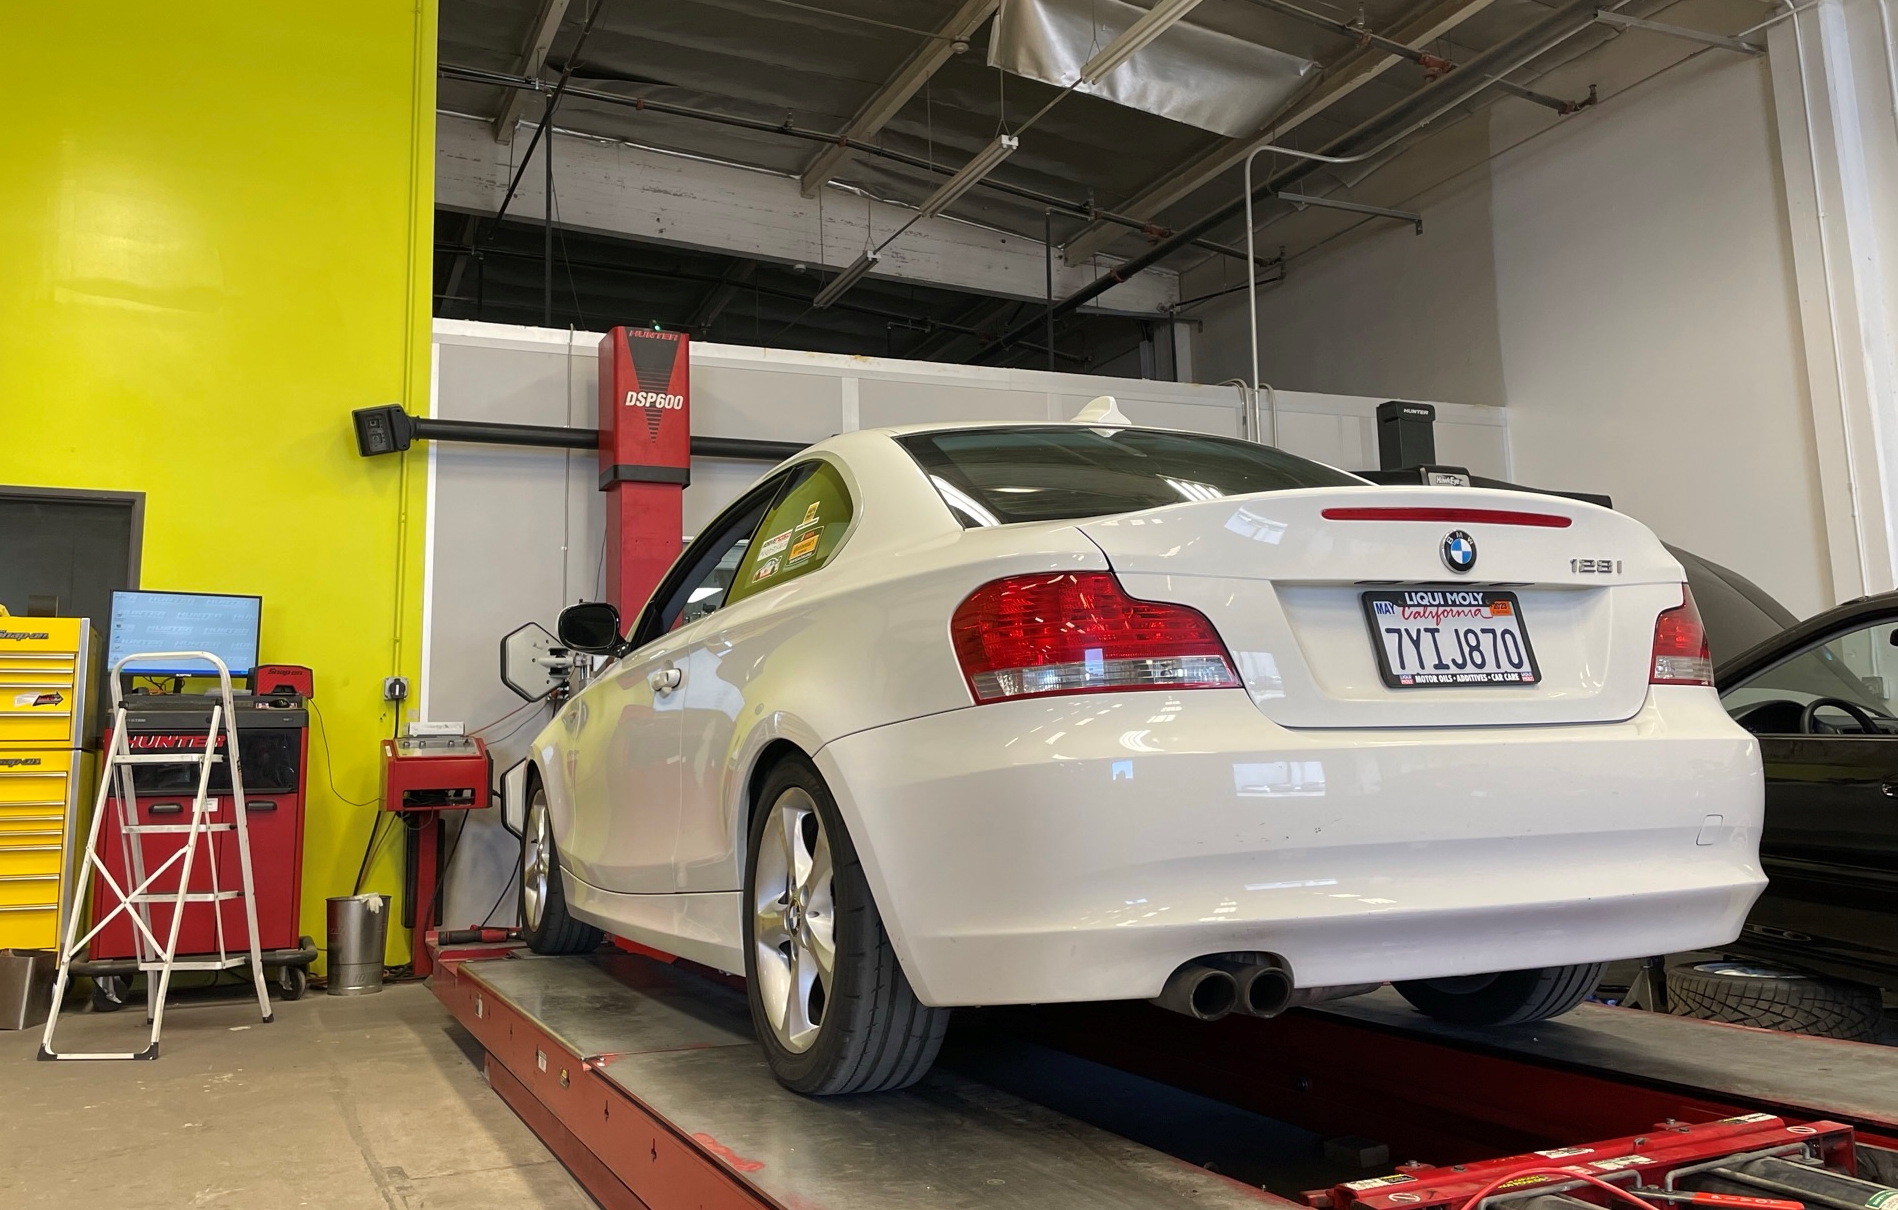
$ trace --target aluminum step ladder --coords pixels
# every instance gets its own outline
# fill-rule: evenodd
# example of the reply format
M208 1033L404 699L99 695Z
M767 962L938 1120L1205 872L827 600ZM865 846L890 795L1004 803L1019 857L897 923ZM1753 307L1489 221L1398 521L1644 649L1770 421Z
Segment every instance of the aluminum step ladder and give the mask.
M42 1060L124 1060L157 1058L170 977L174 971L220 971L250 964L262 1021L273 1020L261 958L241 765L230 670L218 656L207 652L149 652L124 656L109 670L114 723L61 950L53 997L38 1056ZM54 1033L76 956L118 916L126 916L134 929L139 970L147 974L149 1043L142 1051L121 1053L63 1053L54 1049ZM130 749L121 676L128 662L198 661L215 667L220 683L220 700L213 704L203 750L134 754ZM197 787L188 822L159 824L138 822L133 769L141 765L188 765L197 767ZM187 904L212 904L218 956L180 959L176 949ZM225 890L218 885L216 851L208 838L219 833L231 833L237 846L243 887ZM108 803L116 806L126 883L122 888L98 853ZM248 951L234 955L228 953L221 903L242 900L248 933ZM115 902L81 937L79 929L94 871ZM212 768L228 761L232 822L213 822L220 801L209 794ZM155 834L184 835L184 844L147 871L142 837ZM207 854L211 891L191 891L191 875L201 849ZM160 941L152 925L151 904L172 905L166 940ZM153 891L156 880L174 868L178 871L175 891ZM219 751L220 727L225 745Z

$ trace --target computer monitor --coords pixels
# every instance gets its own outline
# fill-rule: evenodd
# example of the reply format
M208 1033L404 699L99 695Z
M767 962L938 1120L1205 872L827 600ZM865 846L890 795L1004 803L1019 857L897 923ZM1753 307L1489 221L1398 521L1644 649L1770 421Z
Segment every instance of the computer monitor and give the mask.
M233 676L248 676L257 664L261 607L261 596L144 591L114 591L108 638L108 666L114 666L124 656L145 652L207 651L223 659ZM122 670L123 675L215 677L215 669L207 663L187 660L133 661Z

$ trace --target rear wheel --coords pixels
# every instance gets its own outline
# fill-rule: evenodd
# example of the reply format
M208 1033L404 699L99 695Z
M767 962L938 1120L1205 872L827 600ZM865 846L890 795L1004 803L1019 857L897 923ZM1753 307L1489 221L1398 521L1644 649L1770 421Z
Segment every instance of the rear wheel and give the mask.
M901 970L834 800L815 769L800 759L781 762L766 778L750 831L744 901L747 990L753 1020L775 1077L791 1090L815 1096L904 1088L920 1079L933 1063L947 1027L950 1011L921 1005Z
M1560 1016L1582 1003L1601 979L1606 964L1589 964L1460 977L1396 982L1395 987L1404 998L1427 1015L1458 1024L1488 1026L1529 1023Z
M555 842L544 788L536 783L530 800L522 838L520 882L520 914L523 937L534 952L542 954L584 954L600 947L604 935L600 929L573 919L566 910Z
M1725 960L1672 966L1667 970L1668 1008L1675 1015L1824 1037L1869 1041L1877 1037L1883 1018L1882 998L1877 988L1855 983L1815 978L1787 970L1741 960Z

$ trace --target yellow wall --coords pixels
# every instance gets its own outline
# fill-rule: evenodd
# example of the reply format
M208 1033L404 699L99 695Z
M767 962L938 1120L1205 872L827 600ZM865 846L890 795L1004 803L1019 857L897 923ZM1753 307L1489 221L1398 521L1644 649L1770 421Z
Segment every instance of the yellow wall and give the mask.
M349 432L350 409L389 401L427 412L436 0L336 0L320 5L112 0L103 5L11 5L0 16L0 42L37 51L12 56L10 90L17 100L0 187L0 484L145 491L144 587L263 594L263 659L312 666L334 767L313 730L303 887L303 929L323 945L325 896L350 892L374 809L377 787L377 742L397 721L380 697L384 676L419 672L422 461L357 458ZM372 889L395 890L399 836L371 876ZM406 938L391 940L391 960L406 959Z

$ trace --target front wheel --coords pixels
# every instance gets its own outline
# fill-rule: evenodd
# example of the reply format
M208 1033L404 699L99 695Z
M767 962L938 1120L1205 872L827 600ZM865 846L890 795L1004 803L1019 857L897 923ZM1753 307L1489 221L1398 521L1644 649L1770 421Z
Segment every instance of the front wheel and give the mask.
M1600 981L1606 964L1588 964L1459 977L1396 982L1396 990L1424 1014L1458 1024L1484 1026L1519 1024L1547 1020L1569 1012L1584 1001Z
M522 935L533 952L541 954L581 954L597 949L605 937L600 929L571 918L566 909L556 846L544 787L535 784L522 835L519 903Z
M749 834L744 921L747 991L752 1017L774 1075L786 1087L809 1096L884 1091L907 1087L926 1075L940 1048L951 1012L920 1004L901 969L834 800L813 766L794 758L778 764L766 778Z

